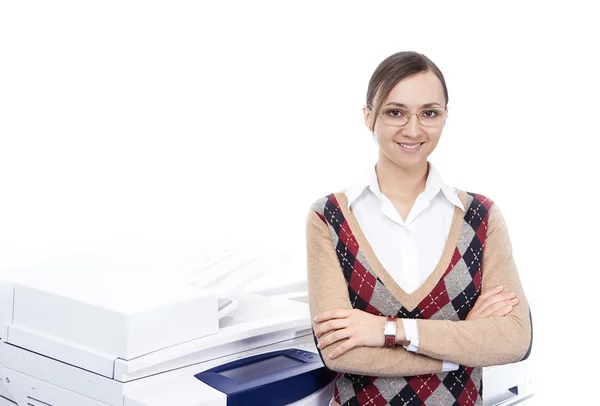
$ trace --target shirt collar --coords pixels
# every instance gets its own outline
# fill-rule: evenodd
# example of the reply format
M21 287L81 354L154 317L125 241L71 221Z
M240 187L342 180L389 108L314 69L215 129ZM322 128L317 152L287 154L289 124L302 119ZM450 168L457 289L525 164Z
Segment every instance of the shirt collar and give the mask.
M441 177L439 173L429 161L429 171L424 192L426 198L430 201L441 191L448 200L465 212L464 205L458 196L456 189L446 184ZM348 201L348 210L360 195L368 188L379 198L381 194L374 164L370 169L359 178L356 182L346 189L345 193Z
M376 180L375 164L369 170L362 174L357 180L357 181L347 188L346 189L345 193L347 197L348 205L348 210L356 199L363 193L365 189L369 187L372 182L374 176ZM378 181L374 183L378 185Z
M429 172L424 192L428 200L432 200L439 192L441 190L445 197L453 204L458 207L462 210L465 211L464 205L458 196L456 189L446 184L443 180L439 173L432 164L428 162L429 168Z

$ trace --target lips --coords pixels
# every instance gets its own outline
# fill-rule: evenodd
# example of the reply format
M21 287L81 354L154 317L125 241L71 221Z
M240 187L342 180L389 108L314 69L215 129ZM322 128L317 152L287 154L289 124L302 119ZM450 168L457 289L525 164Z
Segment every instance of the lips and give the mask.
M421 146L425 143L424 142L420 143L401 143L397 142L397 143L402 149L403 150L409 152L414 152L420 150Z

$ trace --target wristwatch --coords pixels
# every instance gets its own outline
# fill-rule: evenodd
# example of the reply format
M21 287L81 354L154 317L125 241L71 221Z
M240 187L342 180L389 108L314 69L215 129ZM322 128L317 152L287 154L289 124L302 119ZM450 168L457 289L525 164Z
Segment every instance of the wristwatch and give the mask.
M393 316L388 316L384 327L385 347L390 348L395 348L395 343L397 327L397 318Z

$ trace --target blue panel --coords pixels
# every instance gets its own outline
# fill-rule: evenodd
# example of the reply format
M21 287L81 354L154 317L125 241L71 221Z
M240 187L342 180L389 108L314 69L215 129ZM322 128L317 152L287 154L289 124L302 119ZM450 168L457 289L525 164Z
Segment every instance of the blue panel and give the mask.
M211 369L195 375L195 377L210 386L226 394L228 406L283 406L301 399L313 393L330 383L337 373L326 368L317 354L297 349L289 349L262 354L231 362Z

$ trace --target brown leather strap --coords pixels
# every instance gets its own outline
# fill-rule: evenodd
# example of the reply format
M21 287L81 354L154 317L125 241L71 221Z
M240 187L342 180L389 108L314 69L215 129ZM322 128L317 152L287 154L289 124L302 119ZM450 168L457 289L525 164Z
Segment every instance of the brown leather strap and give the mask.
M395 346L395 335L385 335L385 346L388 348L394 348ZM397 318L392 316L388 316L387 319L387 321L391 321L395 323Z

